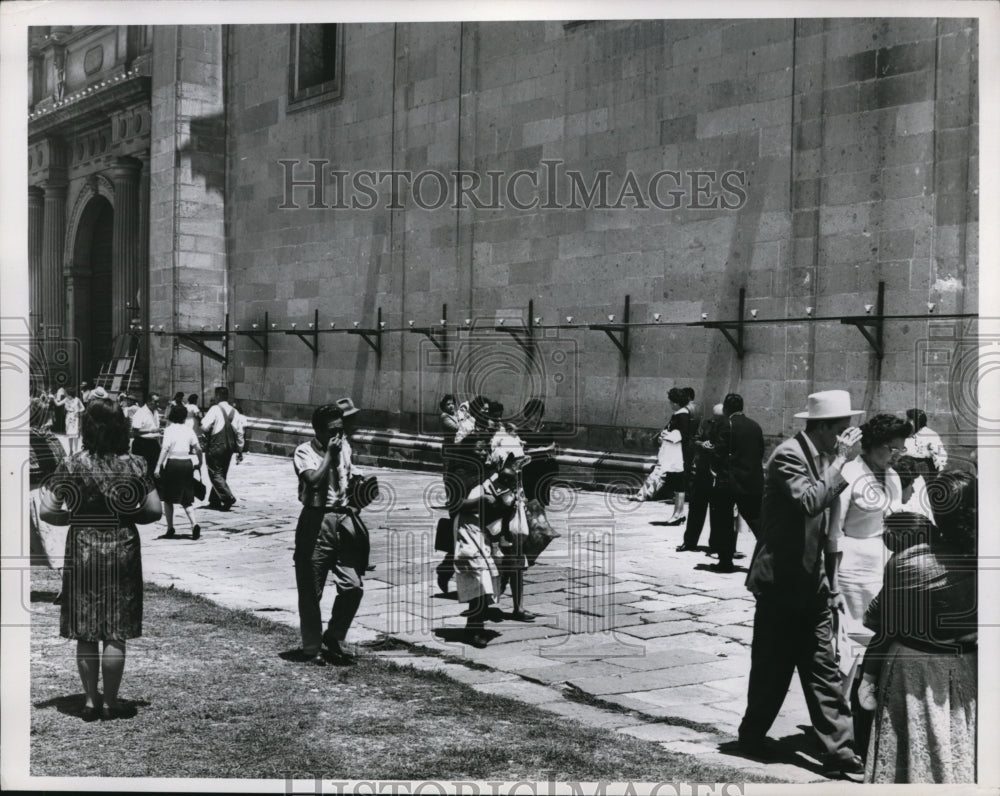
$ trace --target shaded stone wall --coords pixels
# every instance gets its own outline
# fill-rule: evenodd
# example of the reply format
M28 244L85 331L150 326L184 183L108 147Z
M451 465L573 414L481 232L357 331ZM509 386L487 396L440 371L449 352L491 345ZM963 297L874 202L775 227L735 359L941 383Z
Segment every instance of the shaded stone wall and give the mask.
M227 307L225 119L223 25L207 26L157 26L154 30L154 53L152 77L152 124L149 199L150 325L172 331L224 326ZM151 388L167 394L177 390L201 393L203 377L206 391L227 380L220 364L179 345L173 336L150 336Z
M391 24L346 26L342 96L298 111L288 104L289 26L235 26L229 31L228 104L229 299L233 323L261 322L265 310L279 327L306 326L318 307L321 327L373 326L379 306L389 329L438 324L446 302L449 323L474 327L441 353L420 334L384 334L381 361L358 335L323 334L316 356L293 335L270 335L268 356L246 339L237 340L231 378L237 397L252 416L306 419L313 404L347 394L368 411L363 424L431 430L443 392L486 392L514 408L535 392L545 396L551 418L579 431L567 443L582 448L644 451L669 413L665 394L673 385L692 385L705 407L736 389L769 435L787 434L809 391L845 386L867 410L901 411L915 403L925 405L935 429L953 432L954 367L929 368L919 342L929 337L953 350L969 332L961 322L887 321L881 364L857 329L834 322L748 326L742 362L718 331L686 327L632 329L628 378L620 351L601 331L547 331L530 365L510 334L490 332L499 317L526 322L529 299L543 323L620 320L628 293L633 321L733 320L740 286L760 319L861 315L884 280L889 315L977 311L977 38L974 20L784 20ZM486 197L490 171L507 180L520 168L539 177L538 193L525 176L513 196L561 206L520 209L505 195L499 207L423 209L406 184L393 199L389 182L372 179L375 208L351 208L330 172L464 170L480 175ZM607 171L608 201L567 208L571 169L585 191ZM663 171L679 172L678 185L662 177L659 198L679 187L681 206L664 210L649 203L649 182ZM300 184L287 203L288 166L301 183L324 171L323 192ZM544 192L549 169L562 169L555 199ZM424 180L423 204L435 204L437 180ZM726 192L719 179L729 170L743 174Z

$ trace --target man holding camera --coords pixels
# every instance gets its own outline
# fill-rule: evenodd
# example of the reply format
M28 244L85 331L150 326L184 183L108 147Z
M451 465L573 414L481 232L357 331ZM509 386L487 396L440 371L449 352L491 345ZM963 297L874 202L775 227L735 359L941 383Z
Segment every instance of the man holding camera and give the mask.
M299 480L299 499L303 506L296 529L294 557L302 643L294 659L321 665L329 658L336 663L350 663L355 656L343 642L363 598L363 576L368 566L370 548L368 530L349 499L352 474L351 449L344 428L345 418L358 412L350 399L341 399L335 403L321 406L314 411L312 421L315 437L294 450L293 464ZM327 577L332 572L337 592L327 629L323 633L320 604ZM327 651L324 657L321 647L324 643Z
M750 756L766 758L774 755L766 736L783 703L794 671L798 670L812 724L826 755L825 773L860 782L865 768L855 752L852 715L844 694L834 647L834 612L845 610L844 598L830 590L833 563L825 555L829 508L847 485L840 469L860 454L861 431L849 424L860 411L852 409L848 391L834 390L808 395L808 410L795 416L806 420L805 430L779 444L767 462L761 511L761 533L746 583L756 600L747 707L739 729L739 749Z

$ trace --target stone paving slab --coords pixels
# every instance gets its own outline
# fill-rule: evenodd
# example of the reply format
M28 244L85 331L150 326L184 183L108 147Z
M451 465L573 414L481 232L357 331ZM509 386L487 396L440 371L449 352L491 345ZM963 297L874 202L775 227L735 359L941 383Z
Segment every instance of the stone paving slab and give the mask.
M454 677L489 692L516 697L594 726L624 728L684 752L781 781L814 781L816 772L800 767L767 765L713 752L711 738L733 738L745 703L753 601L742 585L744 574L721 575L702 568L711 560L676 552L680 530L649 523L663 521L669 506L632 504L625 510L599 493L574 492L572 504L563 514L553 506L549 519L561 534L526 575L526 608L544 613L536 623L490 622L486 627L499 635L483 650L459 643L462 603L438 597L434 569L442 554L432 550L434 524L441 513L422 505L423 497L440 474L367 468L392 490L396 504L389 510L377 502L365 513L372 535L372 560L377 570L367 575L364 600L348 640L364 655L374 654ZM249 454L243 465L230 471L230 482L239 501L230 514L198 510L202 539L164 540L162 522L141 528L146 579L205 594L226 607L256 610L258 614L297 627L297 608L292 561L295 520L299 512L294 474L288 458ZM799 726L809 724L803 698L795 682L772 735L802 735ZM562 690L537 683L571 683L613 710L565 699ZM364 646L387 634L418 649L416 654ZM753 536L740 533L737 549L749 557ZM709 741L677 721L710 728ZM320 609L327 615L336 592L328 587ZM509 612L511 599L506 594L499 607ZM445 658L418 653L421 647Z
M721 679L732 674L733 667L724 662L719 662L634 672L613 677L573 679L569 681L571 685L587 693L598 695L645 692L675 686L709 681L715 679Z

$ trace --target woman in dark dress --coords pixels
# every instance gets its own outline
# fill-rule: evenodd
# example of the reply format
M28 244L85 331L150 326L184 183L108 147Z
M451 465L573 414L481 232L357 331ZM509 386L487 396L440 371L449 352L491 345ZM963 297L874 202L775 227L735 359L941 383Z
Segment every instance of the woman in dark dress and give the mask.
M691 442L693 432L690 413L687 407L689 400L686 388L674 388L668 390L668 400L673 411L665 430L661 434L661 444L673 445L679 448L680 456L674 456L674 460L680 459L681 467L679 472L675 469L668 467L666 480L664 485L675 493L673 514L665 525L681 525L686 522L685 495L692 472L693 449Z
M144 460L128 454L129 424L112 400L92 399L82 417L82 451L66 459L55 471L42 497L40 515L48 523L69 526L63 573L60 636L77 640L77 665L87 699L81 717L86 721L127 717L135 712L119 703L118 693L125 666L126 639L141 636L143 590L139 538L135 523L152 523L161 517L160 499L147 477ZM102 672L104 686L103 705L97 682ZM103 655L98 649L103 641Z
M875 632L871 654L866 657L866 672L876 663L878 669L876 710L866 764L865 783L973 783L976 776L977 712L977 480L966 472L946 472L938 475L928 488L937 528L929 543L921 541L895 553L885 567L883 588L866 612L865 624ZM886 650L872 660L875 649Z

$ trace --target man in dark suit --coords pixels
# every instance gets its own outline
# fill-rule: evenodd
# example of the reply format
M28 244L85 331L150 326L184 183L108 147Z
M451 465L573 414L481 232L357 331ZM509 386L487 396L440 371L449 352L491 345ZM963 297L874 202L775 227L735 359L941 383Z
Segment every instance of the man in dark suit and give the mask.
M715 476L714 460L718 451L716 443L718 427L725 421L722 404L715 404L712 416L702 421L694 442L693 472L691 480L687 522L682 544L676 548L677 552L693 552L698 550L698 544L708 512Z
M734 513L735 506L755 536L759 538L759 523L763 486L763 470L764 442L761 426L743 414L744 400L739 394L729 393L723 402L724 421L717 432L718 442L717 472L710 505L711 548L719 555L718 563L711 569L721 572L734 572L733 559L736 551L737 529Z
M851 409L849 392L836 390L809 395L807 412L795 414L806 421L805 431L779 444L767 462L761 516L761 534L746 583L756 600L747 708L739 729L739 749L750 756L767 757L773 754L765 737L785 699L794 669L798 669L812 724L826 754L825 773L861 782L864 766L855 751L852 719L835 656L832 611L844 611L844 599L830 590L830 572L834 562L824 559L829 507L847 485L840 468L860 454L861 429L849 427L851 418L862 411Z

